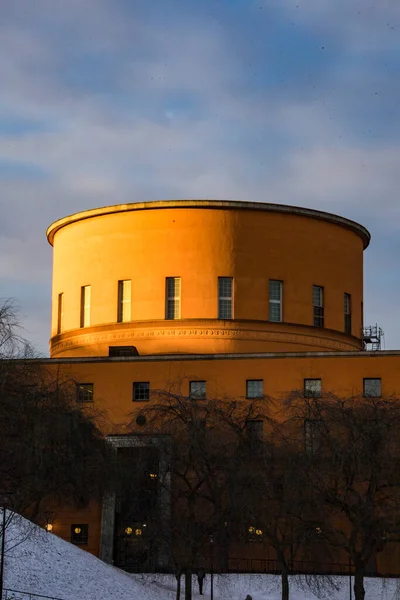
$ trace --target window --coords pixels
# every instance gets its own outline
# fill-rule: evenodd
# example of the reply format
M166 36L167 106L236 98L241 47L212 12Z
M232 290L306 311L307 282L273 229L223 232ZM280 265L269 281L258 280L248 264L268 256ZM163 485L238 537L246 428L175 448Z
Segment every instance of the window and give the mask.
M381 378L364 378L363 383L363 393L364 397L381 397Z
M94 384L92 383L78 383L77 386L77 402L84 403L93 402Z
M206 399L206 381L190 381L189 384L189 395L191 399L195 399L200 400Z
M322 421L315 419L304 419L304 436L305 450L307 454L311 455L316 453L320 449L322 440Z
M351 335L352 331L352 326L351 305L351 295L347 293L344 293L344 328L345 332L347 335Z
M118 283L118 313L117 318L118 322L127 322L131 321L131 280L119 280Z
M71 524L71 542L78 545L83 545L88 544L88 528L89 528L88 524Z
M260 441L262 439L263 431L263 420L247 420L246 423L246 431L250 442Z
M64 294L59 292L58 297L58 302L57 323L57 334L61 333L63 329L63 314Z
M321 379L304 379L304 396L307 397L321 397L322 385Z
M109 346L109 356L112 357L119 357L138 356L139 354L136 347L134 346Z
M166 319L181 319L181 277L166 277Z
M275 322L282 322L282 282L275 280L269 280L269 320Z
M218 277L218 318L224 320L233 318L233 278L229 277Z
M148 401L150 398L150 383L148 382L134 382L133 385L133 401Z
M324 327L324 287L313 285L313 296L314 318L314 327Z
M89 327L90 325L91 298L91 286L81 286L81 310L80 327Z
M146 425L147 420L145 416L141 414L139 415L138 415L136 419L136 423L138 426L142 426Z
M247 380L246 383L246 398L250 399L261 398L262 398L264 394L263 391L263 380Z

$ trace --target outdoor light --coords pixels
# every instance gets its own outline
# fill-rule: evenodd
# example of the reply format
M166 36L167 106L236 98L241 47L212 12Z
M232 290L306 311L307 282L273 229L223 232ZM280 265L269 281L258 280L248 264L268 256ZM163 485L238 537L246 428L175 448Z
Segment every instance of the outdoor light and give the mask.
M256 535L261 536L263 533L264 532L260 529L256 529L255 531Z
M318 535L322 534L322 529L319 527L316 528L316 532Z
M79 535L81 532L82 531L80 527L75 527L74 529L74 533Z
M157 474L155 473L150 473L149 475L151 479L155 479L157 478Z
M249 533L253 533L255 532L255 528L251 526L248 528Z
M47 532L51 532L53 528L53 524L52 523L48 523L45 525L45 529Z
M131 535L133 531L134 530L130 527L126 527L125 529L125 533L128 535Z
M137 536L141 536L142 534L142 529L138 528L136 529L135 530L135 535Z

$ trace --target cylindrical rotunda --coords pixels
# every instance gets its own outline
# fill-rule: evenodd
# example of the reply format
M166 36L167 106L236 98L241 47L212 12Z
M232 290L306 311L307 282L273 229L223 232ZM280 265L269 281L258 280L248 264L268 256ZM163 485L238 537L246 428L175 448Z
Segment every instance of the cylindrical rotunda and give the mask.
M140 354L288 352L358 350L362 347L363 253L371 237L366 229L353 221L320 211L275 204L228 201L181 200L125 204L81 212L57 221L48 228L47 237L54 249L52 306L51 357L106 356L114 349L124 354L124 348L134 346Z

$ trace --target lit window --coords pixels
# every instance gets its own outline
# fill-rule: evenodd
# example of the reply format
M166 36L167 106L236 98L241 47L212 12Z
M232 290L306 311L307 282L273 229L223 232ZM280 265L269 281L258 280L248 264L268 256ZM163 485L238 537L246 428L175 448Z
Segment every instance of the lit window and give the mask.
M166 319L172 320L181 318L181 277L166 277Z
M148 401L150 398L150 383L148 382L134 382L133 385L133 401Z
M88 524L71 524L71 542L78 545L84 545L88 544Z
M119 280L118 283L118 316L117 318L118 322L127 322L131 321L131 280Z
M363 395L366 397L381 397L381 378L364 378L363 383Z
M307 397L321 397L322 385L321 379L305 379L304 382L304 396Z
M322 421L315 419L305 419L304 424L304 436L305 450L307 454L312 455L320 449L322 440Z
M233 278L229 277L218 277L218 318L226 320L233 318Z
M282 322L282 282L275 280L269 280L269 320L275 322Z
M206 381L190 381L189 386L189 395L191 399L195 399L200 400L206 399Z
M63 329L63 321L64 301L64 294L59 292L58 297L58 302L57 323L57 334L61 333Z
M261 398L262 398L264 394L263 391L263 380L247 380L246 383L246 398L250 399Z
M93 402L94 384L92 383L78 383L77 386L77 402L84 403Z
M313 297L314 319L314 327L324 327L324 287L313 285Z
M344 326L345 332L347 335L351 335L352 331L352 326L351 305L351 295L347 293L344 293Z
M81 286L81 314L80 327L89 327L90 325L91 298L91 286Z

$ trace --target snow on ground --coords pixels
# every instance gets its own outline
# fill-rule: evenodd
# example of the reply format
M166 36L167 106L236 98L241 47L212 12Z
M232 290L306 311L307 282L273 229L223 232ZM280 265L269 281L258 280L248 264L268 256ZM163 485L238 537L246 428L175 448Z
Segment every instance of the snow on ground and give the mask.
M17 515L6 530L5 588L56 597L62 600L175 600L176 583L173 576L146 574L148 575L130 575L104 563L83 550L32 524ZM280 600L280 578L269 575L222 575L214 577L214 600L245 600L247 593L255 600ZM298 578L291 578L291 600L313 600L317 598L333 600L349 600L349 578L333 578L335 587L323 590L317 595L307 586L305 581ZM366 579L366 600L396 600L396 581L392 580ZM198 595L197 580L193 578L193 598L197 600L210 600L210 575L205 579L204 596ZM29 600L27 595L14 595L15 600ZM323 583L324 579L319 578L319 583ZM0 522L3 515L0 510ZM182 588L182 600L184 596Z

